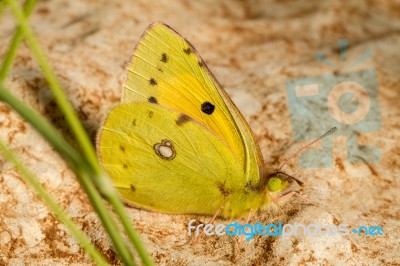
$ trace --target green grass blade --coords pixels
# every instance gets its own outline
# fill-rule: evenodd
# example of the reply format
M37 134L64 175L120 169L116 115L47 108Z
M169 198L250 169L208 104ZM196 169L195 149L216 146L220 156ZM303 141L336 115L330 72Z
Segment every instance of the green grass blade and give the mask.
M0 15L1 17L6 7L6 5L5 1L1 0L3 1L0 1Z
M94 208L101 220L112 241L117 252L126 265L133 265L133 261L132 256L117 228L116 224L112 219L112 217L106 208L99 193L95 188L89 178L88 173L92 173L91 168L87 165L85 165L86 162L80 154L66 141L62 137L57 130L34 110L26 105L11 94L7 89L0 85L0 99L8 104L36 129L60 154L70 162L78 178L78 180L84 189L90 200ZM105 179L105 177L99 177L96 179L100 180ZM110 191L111 187L107 190Z
M56 202L37 180L38 180L16 157L11 150L7 148L3 141L0 140L0 151L5 157L7 159L13 163L23 178L34 190L47 205L52 212L66 227L71 234L87 252L98 265L109 265L97 249L91 242L89 238L85 234L85 233L78 229L78 227L68 216L64 211Z
M78 179L85 190L90 200L95 211L102 221L103 225L106 229L107 232L113 243L113 245L121 259L124 265L135 265L132 255L128 247L125 242L121 236L119 231L108 210L106 209L102 199L96 188L89 178L85 172L79 172L78 175Z
M107 219L110 215L101 206L101 197L94 199L98 193L92 193L90 187L94 185L86 178L91 178L113 206L115 211L122 223L129 237L142 259L146 266L153 264L138 236L124 211L124 207L109 181L107 177L103 175L100 167L98 163L96 155L87 135L75 114L62 89L56 77L52 71L43 53L37 40L15 0L6 0L10 7L20 26L20 29L43 71L43 73L49 83L60 109L64 114L80 146L83 150L83 155L79 160L83 163L84 167L78 163L75 169L79 180L91 199L93 205L110 236L117 251L120 255L123 262L127 265L133 264L133 260L125 244L120 237L113 220ZM73 164L77 164L74 160L70 160ZM40 132L47 138L43 132ZM34 125L34 121L30 121Z
M142 260L144 264L145 265L149 266L154 265L152 259L147 252L139 236L136 231L133 227L129 218L126 214L124 210L124 205L122 204L120 199L115 197L109 197L108 199L110 203L114 208L115 212L117 213L119 218L127 233L128 237L133 244Z
M35 128L53 147L57 150L59 154L69 162L74 169L83 168L87 169L89 171L91 168L85 164L86 160L73 148L49 122L40 115L33 109L29 107L10 93L7 89L0 84L0 100L3 101L9 105L21 116Z
M12 38L7 52L0 69L0 83L3 83L11 67L16 55L17 49L19 45L23 38L23 34L22 30L18 27L15 33ZM24 6L24 10L23 10L26 17L29 17L36 3L36 0L27 0ZM5 5L5 1L0 1L0 5Z
M22 11L15 0L5 0L16 18L22 32L30 48L42 70L45 77L48 82L53 93L58 106L65 116L68 123L77 141L82 149L85 160L88 161L96 175L100 175L101 169L98 163L96 154L90 141L81 123L77 117L64 91L62 90L59 82L47 61L34 34L25 17Z

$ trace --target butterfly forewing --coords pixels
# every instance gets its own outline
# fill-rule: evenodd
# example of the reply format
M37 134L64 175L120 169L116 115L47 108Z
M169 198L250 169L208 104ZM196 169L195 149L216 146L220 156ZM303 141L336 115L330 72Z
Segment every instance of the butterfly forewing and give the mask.
M249 127L237 109L209 71L205 64L196 51L186 40L166 25L159 23L155 23L150 26L142 37L137 46L128 69L123 94L122 103L147 102L167 107L181 114L181 118L176 120L174 126L179 129L180 123L186 119L193 119L215 133L229 148L242 166L245 179L257 182L259 178L258 166L263 164L262 157Z

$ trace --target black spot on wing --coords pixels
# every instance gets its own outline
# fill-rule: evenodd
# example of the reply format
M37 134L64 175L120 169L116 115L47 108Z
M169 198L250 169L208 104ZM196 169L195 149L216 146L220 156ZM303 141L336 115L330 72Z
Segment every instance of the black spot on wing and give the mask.
M215 106L211 103L207 101L201 104L201 109L203 113L210 115L214 112L215 108Z
M191 50L189 46L188 48L184 48L183 51L188 55L190 55L192 51Z
M132 183L130 186L131 191L134 192L136 191L136 189L134 185Z
M154 113L152 112L154 111L149 111L148 114L148 118L152 118Z
M121 144L119 147L122 152L125 152L126 149L124 148L126 147Z
M149 83L151 86L156 86L157 85L157 81L153 78L150 78Z
M176 119L176 123L179 127L180 126L190 121L191 119L190 117L184 114L180 114L178 118Z
M165 63L167 63L169 58L168 59L168 55L165 53L164 52L161 56L160 62L161 61Z
M148 102L150 103L157 104L158 102L156 98L157 97L152 96L148 98Z

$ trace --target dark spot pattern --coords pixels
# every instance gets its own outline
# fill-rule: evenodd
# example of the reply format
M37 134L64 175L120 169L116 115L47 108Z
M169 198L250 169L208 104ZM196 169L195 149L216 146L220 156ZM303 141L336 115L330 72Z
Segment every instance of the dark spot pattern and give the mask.
M136 189L134 185L132 183L130 186L131 191L134 192L136 191Z
M198 64L200 67L203 67L203 62L199 61Z
M217 186L219 190L220 191L222 196L225 197L229 196L231 193L231 191L230 191L226 188L224 184L220 183L218 184L217 185Z
M135 118L132 122L132 126L136 126L136 120Z
M163 53L161 56L161 60L159 60L165 63L167 63L169 58L168 57L166 53Z
M126 169L128 168L128 165L127 164L123 164L123 168Z
M121 145L119 147L121 151L125 152L125 146Z
M246 184L244 188L245 193L252 192L256 192L260 191L260 186L258 185L253 184L250 182L246 183Z
M148 118L152 118L153 114L153 111L149 111L148 114Z
M159 67L157 67L157 70L161 72L163 72L163 69Z
M176 121L176 123L179 127L180 126L186 123L192 119L188 116L184 114L180 114Z
M155 86L157 85L157 81L153 78L150 78L149 83L150 85Z
M191 51L190 47L186 48L182 50L188 55L191 54L192 51Z
M203 102L201 105L201 109L203 113L210 115L214 112L215 108L215 106L211 103L207 101L208 102Z
M150 103L157 104L158 102L156 98L157 97L152 96L148 98L148 102Z

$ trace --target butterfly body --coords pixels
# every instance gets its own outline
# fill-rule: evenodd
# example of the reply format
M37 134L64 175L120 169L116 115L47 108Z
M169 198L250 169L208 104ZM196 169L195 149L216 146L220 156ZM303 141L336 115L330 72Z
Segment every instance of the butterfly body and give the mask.
M111 178L114 185L125 200L138 207L173 214L198 214L213 215L218 212L225 217L236 217L246 215L249 211L264 209L270 204L272 192L268 190L268 181L271 176L275 176L275 171L265 171L263 160L257 144L248 125L229 97L214 78L194 48L176 32L162 23L155 23L150 26L139 41L128 69L121 103L113 108L108 115L98 135L97 144L98 156L104 168ZM287 184L283 182L273 193L281 191Z

